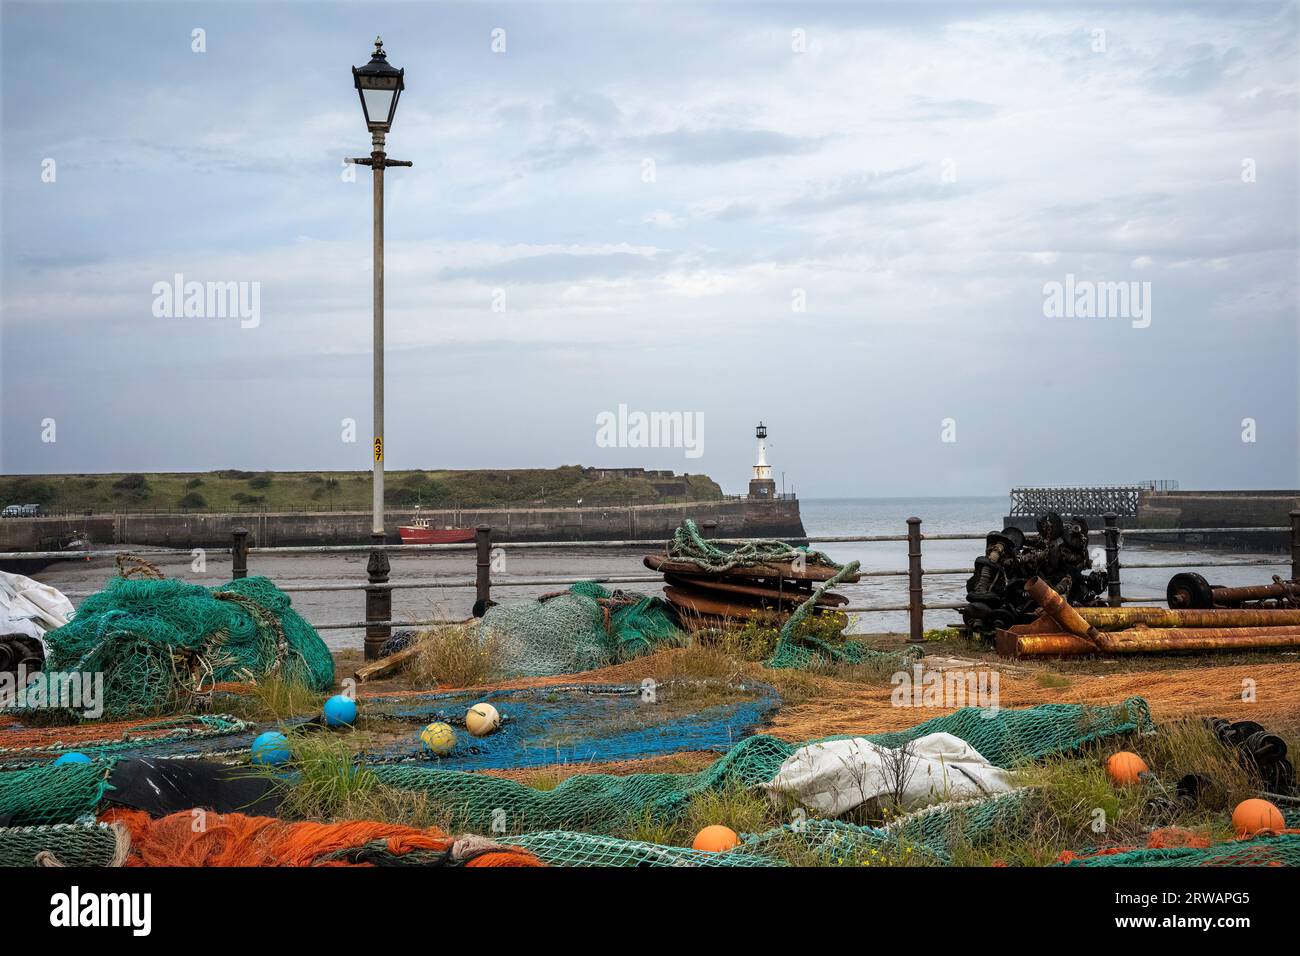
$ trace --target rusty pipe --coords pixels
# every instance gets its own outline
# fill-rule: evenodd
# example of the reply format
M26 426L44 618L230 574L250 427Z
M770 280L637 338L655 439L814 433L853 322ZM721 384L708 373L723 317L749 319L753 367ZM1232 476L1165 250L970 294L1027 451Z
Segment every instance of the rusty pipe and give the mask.
M1233 651L1300 647L1300 628L1268 627L1260 628L1134 628L1123 631L1102 633L1102 647L1072 633L1016 633L1006 630L998 630L996 644L998 653L1005 657L1084 656L1097 653L1122 654Z
M1213 598L1216 605L1227 605L1249 601L1283 598L1288 596L1294 585L1289 588L1287 583L1273 583L1275 584L1232 587L1212 587Z
M1089 608L1074 609L1085 622L1101 631L1111 631L1137 626L1160 628L1202 628L1279 626L1300 627L1300 610L1280 609L1216 609L1210 610L1150 608L1146 607L1114 608Z
M1079 615L1078 611L1069 605L1065 598L1053 589L1041 577L1035 576L1027 580L1023 590L1040 605L1043 611L1059 624L1063 631L1073 634L1090 642L1096 649L1101 647L1101 633Z

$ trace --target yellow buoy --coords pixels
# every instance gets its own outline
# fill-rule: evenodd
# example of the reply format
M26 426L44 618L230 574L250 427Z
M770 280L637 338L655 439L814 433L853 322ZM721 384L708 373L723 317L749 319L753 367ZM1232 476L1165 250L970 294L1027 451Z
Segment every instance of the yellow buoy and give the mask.
M451 753L456 744L456 737L452 728L447 723L431 723L419 735L424 749L437 756L445 756Z
M486 736L499 728L501 724L501 718L499 713L493 705L481 702L474 705L467 711L465 721L466 727L470 734L476 737Z

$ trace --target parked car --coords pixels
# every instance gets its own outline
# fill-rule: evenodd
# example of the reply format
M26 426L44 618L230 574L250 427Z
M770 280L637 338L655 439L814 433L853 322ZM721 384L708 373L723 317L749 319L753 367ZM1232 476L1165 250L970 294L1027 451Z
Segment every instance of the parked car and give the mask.
M22 516L23 511L22 510L23 506L14 504L5 507L1 513L0 511L0 517L17 517Z

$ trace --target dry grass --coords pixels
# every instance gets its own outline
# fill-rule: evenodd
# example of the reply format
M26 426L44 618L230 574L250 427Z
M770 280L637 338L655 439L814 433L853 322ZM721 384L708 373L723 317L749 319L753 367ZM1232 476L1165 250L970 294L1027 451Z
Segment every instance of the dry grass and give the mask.
M420 686L470 687L485 684L494 676L497 645L495 639L489 636L480 640L478 621L468 623L439 626L421 632L415 639L419 649L408 666L408 676Z
M273 676L254 683L239 685L238 693L223 694L221 698L221 709L236 716L258 722L280 721L320 711L326 697L300 683Z

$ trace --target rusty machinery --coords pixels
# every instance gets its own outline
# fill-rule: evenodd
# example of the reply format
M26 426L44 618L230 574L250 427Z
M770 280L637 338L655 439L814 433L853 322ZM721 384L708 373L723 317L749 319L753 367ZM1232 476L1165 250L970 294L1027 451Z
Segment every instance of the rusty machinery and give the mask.
M1262 609L1300 608L1300 582L1283 580L1275 574L1272 584L1236 587L1209 584L1203 576L1193 572L1175 574L1168 583L1166 595L1169 609L1255 608Z
M1093 570L1088 547L1088 524L1082 516L1064 518L1056 512L1049 512L1036 518L1037 533L1028 536L1013 526L987 535L985 554L975 560L973 576L967 581L967 606L960 612L970 633L991 637L997 630L1032 621L1037 604L1025 591L1025 582L1034 576L1045 580L1072 604L1084 606L1100 605L1108 582L1105 571Z

